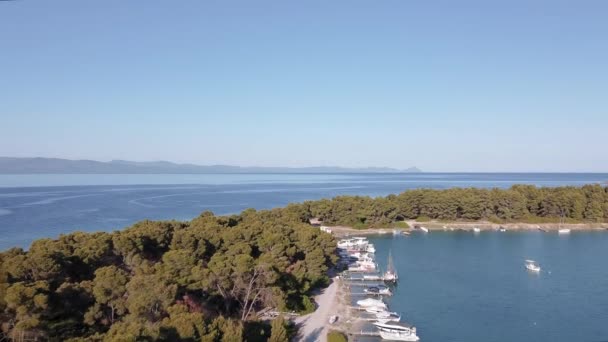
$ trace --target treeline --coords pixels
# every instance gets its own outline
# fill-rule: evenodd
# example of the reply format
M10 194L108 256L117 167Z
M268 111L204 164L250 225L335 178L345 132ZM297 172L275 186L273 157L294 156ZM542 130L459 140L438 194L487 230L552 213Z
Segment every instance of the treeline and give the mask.
M267 211L246 210L239 215L218 218L208 211L190 222L163 222L143 221L125 230L111 233L75 233L62 236L58 240L44 239L35 241L27 252L16 248L0 253L0 340L103 341L216 341L267 340L287 342L287 332L281 319L271 326L265 326L251 319L256 311L266 307L275 307L280 310L311 311L315 305L308 296L314 288L327 284L326 271L336 262L334 238L307 224L287 208Z
M561 219L570 222L608 222L608 188L600 185L586 185L582 187L537 187L530 185L516 185L508 189L455 188L442 190L422 189L406 191L398 195L376 198L357 196L342 196L327 200L313 201L291 205L305 217L316 217L322 219L327 225L344 225L362 228L369 227L385 227L402 220L411 219L433 219L450 221L463 220L488 220L496 222L557 222Z

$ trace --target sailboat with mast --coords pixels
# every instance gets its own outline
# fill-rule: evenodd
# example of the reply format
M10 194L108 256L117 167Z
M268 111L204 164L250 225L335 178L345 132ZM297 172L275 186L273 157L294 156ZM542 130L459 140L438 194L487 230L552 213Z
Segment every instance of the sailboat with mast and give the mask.
M392 252L393 251L389 250L388 263L386 272L384 274L383 279L385 282L392 283L396 283L398 279L398 277L394 264L392 256Z
M570 234L571 230L568 228L562 228L562 222L564 222L565 221L564 216L564 211L565 210L561 209L560 216L560 221L558 227L558 234L562 235L566 234Z

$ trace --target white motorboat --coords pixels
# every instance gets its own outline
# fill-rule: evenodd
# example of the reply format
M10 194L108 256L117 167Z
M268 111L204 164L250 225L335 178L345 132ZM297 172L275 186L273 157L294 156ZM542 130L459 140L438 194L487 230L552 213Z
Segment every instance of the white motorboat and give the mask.
M379 322L384 322L382 323L391 322L399 322L401 318L401 315L397 314L396 312L383 311L381 312L375 313L375 315Z
M571 229L565 228L558 230L558 234L562 235L563 234L569 234L571 233Z
M382 277L378 275L363 275L363 280L368 281L378 281L382 280Z
M374 272L376 271L376 267L375 265L371 266L365 265L355 264L353 265L349 265L348 267L348 271L353 272Z
M358 260L363 259L371 259L371 257L369 253L365 252L361 252L357 251L359 252L354 252L348 253L348 256L352 258L354 258Z
M387 286L383 285L378 285L377 287L379 290L379 294L384 295L392 296L392 291Z
M367 238L365 237L353 237L352 239L353 243L357 246L364 246L368 244Z
M366 252L371 253L372 253L372 254L376 252L375 246L372 244L368 244L365 250Z
M345 249L350 248L354 246L354 243L352 239L343 239L339 241L338 240L337 247L340 248Z
M373 306L369 306L371 307L365 307L365 311L369 313L376 314L386 312L386 308L379 307Z
M367 294L374 295L380 295L391 296L392 294L391 290L387 287L384 285L377 285L373 286L369 286L362 291Z
M480 228L476 227L474 227L473 230L474 233L480 233L481 232Z
M364 289L363 290L364 293L374 295L379 295L380 293L380 291L378 287L372 286Z
M399 323L391 323L377 322L373 324L378 328L381 338L387 340L403 341L407 341L414 342L419 341L419 338L416 334L416 328L407 324Z
M428 233L429 231L429 229L425 227L421 226L420 225L419 230L425 233Z
M358 306L365 307L374 307L386 309L387 305L380 299L366 298L367 299L360 300L356 302Z
M541 270L541 268L536 261L532 260L525 260L525 268L530 271L535 272L540 272Z

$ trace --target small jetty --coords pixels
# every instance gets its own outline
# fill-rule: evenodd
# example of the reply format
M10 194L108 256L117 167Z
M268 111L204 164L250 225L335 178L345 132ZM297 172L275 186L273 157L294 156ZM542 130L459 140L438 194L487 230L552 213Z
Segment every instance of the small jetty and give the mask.
M355 336L377 336L384 340L409 341L419 341L415 327L401 321L402 317L400 313L390 311L389 305L385 300L393 295L394 287L399 279L390 249L384 273L379 267L375 257L376 247L364 237L351 237L343 239L338 242L338 251L340 258L340 265L344 270L339 277L343 285L342 290L347 290L350 304L344 307L345 312L341 314L346 319L338 321L349 325L343 327L343 331Z

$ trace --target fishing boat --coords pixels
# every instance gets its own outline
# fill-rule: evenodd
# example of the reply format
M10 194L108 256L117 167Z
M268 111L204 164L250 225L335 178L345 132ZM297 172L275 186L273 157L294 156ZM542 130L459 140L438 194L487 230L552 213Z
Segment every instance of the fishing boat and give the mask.
M367 299L360 300L356 302L358 306L363 307L374 307L386 309L387 305L380 299L366 298Z
M387 340L403 341L407 341L414 342L419 341L419 338L416 334L416 328L407 324L401 323L389 323L377 322L373 324L378 328L381 338Z
M530 271L535 272L540 272L541 268L536 261L532 260L525 260L525 268Z
M394 266L394 264L392 256L392 252L390 249L389 252L387 268L386 272L384 274L383 279L385 282L389 282L396 283L398 279L398 276Z

